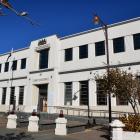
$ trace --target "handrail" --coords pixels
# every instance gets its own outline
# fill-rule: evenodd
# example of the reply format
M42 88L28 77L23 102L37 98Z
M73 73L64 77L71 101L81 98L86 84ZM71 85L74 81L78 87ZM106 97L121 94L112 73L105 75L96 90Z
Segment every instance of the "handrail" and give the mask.
M60 106L48 106L48 108L53 108L57 114L58 112L59 114L60 110L63 110L64 114L68 115L77 116L87 116L88 110L89 109L83 108L72 107ZM100 110L90 109L90 110L89 112L91 117L95 116L98 117L104 117L104 118L108 117L108 110ZM112 117L120 117L121 115L128 114L135 114L131 112L117 111L112 111ZM49 111L48 113L50 113Z

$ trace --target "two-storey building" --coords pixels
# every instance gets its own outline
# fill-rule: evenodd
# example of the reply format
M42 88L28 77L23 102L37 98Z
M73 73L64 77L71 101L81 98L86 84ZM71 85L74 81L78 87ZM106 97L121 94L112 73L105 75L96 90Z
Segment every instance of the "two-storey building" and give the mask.
M3 54L0 55L0 111L4 112L11 110L15 101L16 110L27 112L30 112L34 109L39 110L43 112L52 111L50 107L59 106L64 106L76 108L87 108L89 103L90 109L103 110L108 110L108 105L107 96L103 93L99 82L95 81L94 77L98 74L100 75L106 72L106 58L105 37L104 32L102 28L95 29L83 32L60 38L55 35L47 37L34 41L32 41L29 47L19 50L14 51L9 58L9 53ZM130 72L140 74L140 18L132 19L118 23L113 24L108 26L109 57L111 67L119 67ZM131 107L126 100L119 99L116 97L111 97L112 106L112 110L117 111L132 111Z

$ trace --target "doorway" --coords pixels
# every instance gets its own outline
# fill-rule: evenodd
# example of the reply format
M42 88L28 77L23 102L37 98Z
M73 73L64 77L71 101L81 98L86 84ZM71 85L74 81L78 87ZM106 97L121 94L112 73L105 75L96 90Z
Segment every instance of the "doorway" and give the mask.
M38 85L39 90L39 94L38 107L41 112L47 112L47 102L48 98L47 100L48 90L48 84L41 84L43 85Z

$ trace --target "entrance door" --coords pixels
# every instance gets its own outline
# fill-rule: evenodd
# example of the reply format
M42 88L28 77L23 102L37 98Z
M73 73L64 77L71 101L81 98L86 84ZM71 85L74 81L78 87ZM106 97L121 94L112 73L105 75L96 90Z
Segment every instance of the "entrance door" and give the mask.
M38 100L39 110L42 112L47 112L47 97L48 85L46 84L41 85L37 86L39 87L39 102Z

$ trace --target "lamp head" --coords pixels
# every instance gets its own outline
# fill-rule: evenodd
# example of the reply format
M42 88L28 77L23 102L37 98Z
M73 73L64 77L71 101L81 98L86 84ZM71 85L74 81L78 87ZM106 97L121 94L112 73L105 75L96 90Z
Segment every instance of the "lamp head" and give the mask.
M95 15L93 21L95 25L99 24L100 20L99 16Z

